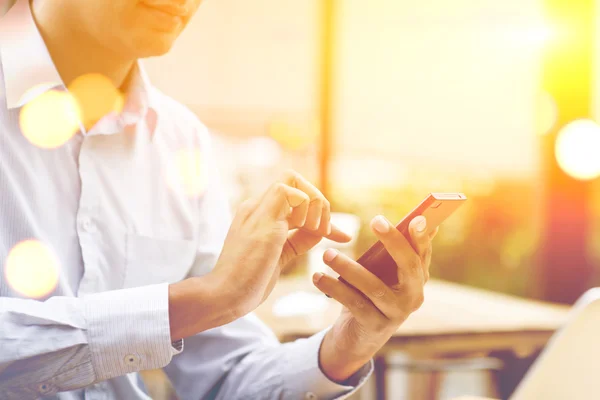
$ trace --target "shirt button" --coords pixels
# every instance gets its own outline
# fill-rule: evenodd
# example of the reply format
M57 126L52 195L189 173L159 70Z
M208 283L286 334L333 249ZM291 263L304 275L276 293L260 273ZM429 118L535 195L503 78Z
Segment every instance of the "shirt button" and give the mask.
M51 385L47 383L43 383L38 386L38 392L43 395L45 395L51 392L53 388L52 385Z
M317 400L318 398L314 393L310 392L307 392L305 396L305 400Z
M140 359L138 355L136 354L129 354L124 357L124 363L129 366L131 367L135 367L139 366Z
M82 227L85 231L89 232L93 232L95 229L95 227L92 221L89 217L84 217L81 222Z

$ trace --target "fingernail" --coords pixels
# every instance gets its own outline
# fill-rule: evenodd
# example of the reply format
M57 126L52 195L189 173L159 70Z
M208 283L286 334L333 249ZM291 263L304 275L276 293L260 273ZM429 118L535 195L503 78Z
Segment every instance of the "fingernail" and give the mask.
M316 284L320 281L323 276L323 273L318 272L313 275L313 282Z
M418 217L414 219L416 220L415 224L416 230L419 232L423 232L426 230L427 224L425 217L421 216Z
M328 249L324 254L323 259L326 261L324 262L329 262L333 261L338 254L338 253L336 250L332 249Z
M373 219L372 223L372 227L377 231L380 233L385 233L389 232L390 228L390 226L386 219L382 216L378 216Z

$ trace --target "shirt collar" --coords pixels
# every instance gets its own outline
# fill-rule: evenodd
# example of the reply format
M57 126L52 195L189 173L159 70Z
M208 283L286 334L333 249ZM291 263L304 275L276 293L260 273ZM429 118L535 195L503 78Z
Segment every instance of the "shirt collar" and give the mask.
M2 19L0 26L0 56L2 63L7 104L9 109L21 107L34 97L57 86L64 86L63 82L55 67L42 38L32 17L28 0L18 0L15 4Z
M0 27L0 59L4 74L4 80L7 105L9 109L20 108L37 96L56 87L65 87L34 21L28 0L17 0L17 2L1 20ZM116 124L107 124L104 128L111 128L103 134L117 133L122 130L124 126L133 125L145 117L149 133L153 138L157 123L157 109L153 107L152 94L152 86L140 60L138 61L131 73L126 89L126 94L123 112L118 116Z
M156 128L157 118L157 111L153 101L153 89L148 76L143 67L141 60L138 60L135 65L128 78L128 82L125 88L126 95L123 110L120 116L121 121L126 125L136 124L140 119L145 118L149 130L152 136Z

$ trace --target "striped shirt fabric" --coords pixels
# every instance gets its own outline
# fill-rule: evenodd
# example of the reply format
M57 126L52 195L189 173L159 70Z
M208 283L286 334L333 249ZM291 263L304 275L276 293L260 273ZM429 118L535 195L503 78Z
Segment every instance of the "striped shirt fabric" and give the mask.
M269 330L253 315L176 343L171 343L168 312L168 284L209 272L217 260L229 226L230 215L206 128L183 106L153 88L139 63L132 73L123 112L108 114L87 131L80 123L76 133L61 145L49 148L31 140L24 126L40 122L27 120L26 109L48 93L68 93L31 16L29 0L20 0L0 21L0 400L50 399L131 400L148 399L138 371L163 368L181 399L323 399L350 396L370 374L373 366L367 365L352 378L352 387L330 382L318 366L318 350L325 332L292 343L280 344ZM201 166L193 178L204 183L201 193L190 193L189 182L179 176L182 162Z

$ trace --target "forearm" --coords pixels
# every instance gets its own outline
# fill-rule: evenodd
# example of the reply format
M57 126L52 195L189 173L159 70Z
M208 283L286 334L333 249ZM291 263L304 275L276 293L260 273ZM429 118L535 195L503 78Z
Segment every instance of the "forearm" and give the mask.
M345 382L359 371L365 364L369 363L373 355L369 353L361 354L341 349L336 342L330 329L325 336L319 352L319 365L324 374L330 379L336 382Z
M195 335L201 332L227 324L241 316L236 312L239 308L237 298L234 293L228 293L219 288L228 287L218 283L216 277L212 273L205 276L190 278L169 286L169 319L171 339L175 341Z

